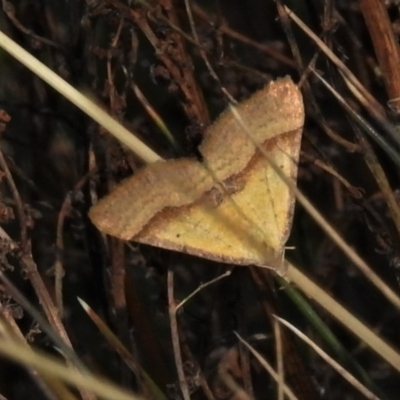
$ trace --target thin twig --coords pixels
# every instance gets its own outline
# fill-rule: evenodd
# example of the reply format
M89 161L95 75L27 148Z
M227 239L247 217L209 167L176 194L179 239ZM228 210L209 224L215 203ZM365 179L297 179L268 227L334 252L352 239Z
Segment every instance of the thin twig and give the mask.
M7 0L2 0L3 10L4 12L16 28L28 36L32 40L61 50L65 51L65 48L61 45L54 42L48 39L38 35L34 33L31 29L27 28L17 19L16 14L15 6L11 2Z
M296 63L291 59L280 52L271 46L268 46L257 41L253 40L242 34L238 32L226 25L219 26L220 31L236 40L259 50L263 52L275 60L283 64L292 68L296 68ZM209 22L213 18L208 14L197 4L192 4L193 10L200 18Z
M392 23L389 16L387 8L382 0L360 0L358 3L368 28L378 62L382 72L381 76L387 92L389 100L389 106L397 117L400 113L400 71L399 67L400 61L400 56L398 40L394 32Z
M184 371L180 346L179 339L177 319L176 305L174 297L174 275L173 271L169 270L167 279L168 297L168 305L170 320L171 331L175 362L177 369L178 377L180 386L183 396L184 400L190 400L190 394Z
M193 298L194 296L207 287L217 282L218 281L231 275L231 270L228 270L223 274L213 279L206 283L202 284L188 296L183 300L176 306L176 312L187 302Z
M0 166L4 172L9 186L16 204L18 216L19 223L21 232L21 240L23 252L25 252L27 248L28 243L27 232L27 219L22 200L6 161L3 154L2 150L0 148Z
M56 232L56 259L54 269L56 302L60 317L63 317L63 307L62 282L64 274L64 270L62 261L64 253L64 243L63 236L65 219L68 215L71 209L71 203L75 193L80 192L90 178L97 172L97 168L95 167L81 178L75 186L72 192L68 193L64 200L59 213Z
M273 324L274 333L276 348L277 366L278 382L277 380L278 392L278 400L284 400L284 384L285 380L284 371L284 352L282 340L281 330L279 325L274 319Z

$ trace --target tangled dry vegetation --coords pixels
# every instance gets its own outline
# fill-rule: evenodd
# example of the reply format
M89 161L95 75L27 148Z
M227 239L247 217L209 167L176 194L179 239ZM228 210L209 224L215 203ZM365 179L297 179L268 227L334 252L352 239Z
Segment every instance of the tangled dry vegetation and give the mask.
M400 269L399 150L400 77L398 41L400 9L397 1L365 0L354 1L312 0L282 1L262 0L85 0L2 0L0 19L0 67L1 271L0 275L1 337L0 395L7 399L134 398L131 391L147 399L264 399L268 398L329 399L397 399L400 388L400 356L394 349L400 347L399 290ZM140 168L144 161L103 128L70 102L71 98L56 91L20 62L27 64L27 54L16 59L8 54L18 45L5 46L9 37L100 107L93 115L96 119L104 110L162 157L200 156L197 149L206 128L229 105L228 95L240 102L275 78L289 75L302 89L306 113L297 187L326 219L319 222L297 203L286 257L318 285L303 284L291 269L293 285L272 272L260 275L255 268L235 267L168 250L123 241L100 234L87 216L92 205ZM327 361L275 317L297 327L332 358ZM340 306L328 302L327 293L347 308L351 314L339 314ZM360 328L358 319L368 325L378 337ZM127 219L134 210L122 209L120 213ZM268 371L266 361L279 373L277 377ZM335 370L334 360L344 368L341 375Z

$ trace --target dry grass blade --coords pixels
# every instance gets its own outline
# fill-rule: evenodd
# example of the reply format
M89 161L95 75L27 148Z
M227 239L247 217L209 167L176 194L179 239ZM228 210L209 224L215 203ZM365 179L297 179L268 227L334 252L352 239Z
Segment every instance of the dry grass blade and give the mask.
M354 75L340 59L330 50L320 38L315 34L297 17L295 13L285 6L285 9L289 16L318 46L324 53L338 68L349 80L364 96L368 101L370 109L375 111L376 115L383 116L385 113L383 108L374 98L364 87Z
M77 399L62 381L38 372L37 370L31 369L27 369L31 377L36 383L42 392L50 399L55 396L67 400L77 400ZM2 321L1 332L2 340L19 340L21 346L25 346L30 351L30 347L18 326L11 311L6 306L2 305L0 307L0 313Z
M247 342L237 333L235 331L235 334L240 341L254 356L275 381L278 383L280 379L278 374L273 368L259 352L258 352ZM285 383L283 383L283 390L285 395L291 400L297 400L297 397Z
M18 363L38 370L50 376L56 377L78 388L82 389L89 390L99 396L99 398L110 400L124 400L141 399L132 393L125 391L110 383L105 382L104 378L97 378L92 375L82 373L67 367L55 359L36 351L21 346L19 342L14 340L2 340L0 343L0 354Z
M380 356L393 366L396 370L400 372L400 354L393 348L386 343L377 335L331 297L321 288L313 282L297 269L293 266L289 264L285 279L290 283L294 283L305 293L332 315L348 329L352 331L357 336L366 343Z
M107 326L88 304L81 299L77 298L79 302L92 321L93 321L112 347L121 357L128 366L141 382L141 384L144 388L143 392L147 394L149 398L156 400L166 400L165 395L160 390L151 378L132 355L115 335Z
M2 32L0 30L0 46L19 61L61 94L102 126L141 158L147 162L153 162L160 159L158 155L136 138L133 134L112 118L100 107L86 97L38 60Z
M365 397L370 400L378 400L380 399L376 396L364 386L347 371L336 362L325 352L304 334L298 329L288 322L282 319L283 318L276 317L277 320L293 332L301 339L305 342L333 368L339 373L361 393Z

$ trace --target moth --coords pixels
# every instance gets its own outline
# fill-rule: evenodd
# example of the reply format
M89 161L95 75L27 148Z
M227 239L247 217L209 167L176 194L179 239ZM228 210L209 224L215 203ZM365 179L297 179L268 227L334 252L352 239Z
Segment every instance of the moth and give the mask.
M271 162L278 166L288 179L296 181L304 117L304 107L300 89L287 77L273 82L236 107L252 138L230 110L223 113L216 122L207 129L199 149L203 163L194 158L183 158L156 162L146 166L118 186L112 193L101 200L91 210L89 215L93 223L100 231L124 240L128 240L186 253L229 264L265 266L277 269L281 268L285 246L291 228L294 204L294 195L272 167Z

